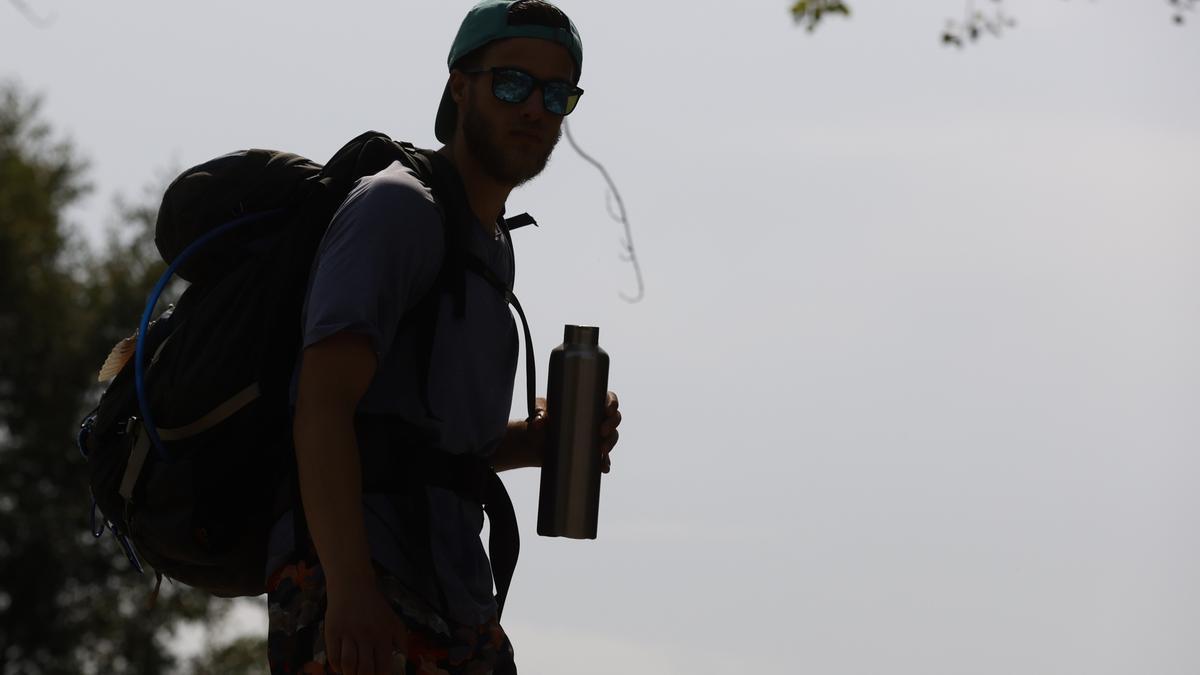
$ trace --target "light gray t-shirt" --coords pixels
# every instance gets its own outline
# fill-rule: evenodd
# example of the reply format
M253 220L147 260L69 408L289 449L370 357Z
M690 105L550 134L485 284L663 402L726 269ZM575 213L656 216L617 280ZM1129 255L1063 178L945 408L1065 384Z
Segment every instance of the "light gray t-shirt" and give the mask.
M303 314L303 343L306 347L343 330L367 335L378 357L377 372L358 408L358 413L394 416L425 432L439 450L454 454L491 455L504 435L511 407L518 348L517 327L502 295L477 274L465 273L465 311L456 315L453 295L441 286L432 350L420 347L422 328L402 320L434 288L444 255L443 221L426 185L397 161L378 173L359 180L334 216L316 254ZM483 517L481 507L445 489L429 487L432 556L447 602L448 619L465 624L482 623L495 614L491 570L480 539ZM364 497L368 535L374 560L402 578L413 570L393 534L402 524L388 496L376 494ZM476 221L463 238L466 251L484 262L511 288L515 268L504 232L493 238ZM272 562L292 552L291 517L284 517L272 535ZM383 439L364 441L360 428L360 451L380 451ZM429 358L426 391L422 392L421 369ZM405 452L405 447L383 447L384 452Z

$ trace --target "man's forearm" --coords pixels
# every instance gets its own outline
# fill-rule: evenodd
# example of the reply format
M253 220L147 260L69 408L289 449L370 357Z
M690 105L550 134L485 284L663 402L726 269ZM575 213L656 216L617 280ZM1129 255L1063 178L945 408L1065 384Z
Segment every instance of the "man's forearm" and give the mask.
M330 588L342 588L364 583L375 584L365 529L362 504L361 463L351 416L332 414L304 414L299 410L294 427L294 434L301 495L309 530Z
M531 432L526 421L522 420L514 420L508 424L505 435L492 458L493 468L497 471L502 471L519 468L538 467L542 466L542 439L537 432Z

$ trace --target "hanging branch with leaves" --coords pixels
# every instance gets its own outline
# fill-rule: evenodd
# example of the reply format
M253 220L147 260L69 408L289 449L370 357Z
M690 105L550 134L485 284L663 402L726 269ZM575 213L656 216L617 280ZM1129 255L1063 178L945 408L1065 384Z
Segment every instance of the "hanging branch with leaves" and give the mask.
M619 292L620 297L630 303L636 303L644 298L644 286L641 268L633 243L631 229L623 199L606 168L599 162L583 151L575 140L570 130L569 124L564 119L563 128L568 141L574 150L586 161L599 171L607 183L606 200L606 206L610 217L624 227L624 238L621 243L623 250L621 256L622 260L631 264L634 269L637 287L637 293L632 296Z
M844 3L838 0L798 0L793 5L791 9L794 21L798 24L806 24L806 29L812 33L827 15L838 15L848 18L850 14L850 8Z
M993 11L975 10L974 0L966 0L965 17L962 21L950 19L941 35L941 41L943 45L961 48L987 35L1000 36L1003 31L1016 25L1015 19L1005 13L1002 6L1003 0L991 0ZM790 10L794 22L812 32L829 16L849 17L851 13L849 5L839 0L794 0ZM1200 4L1200 0L1165 0L1171 7L1173 23L1184 24L1189 12L1194 12Z

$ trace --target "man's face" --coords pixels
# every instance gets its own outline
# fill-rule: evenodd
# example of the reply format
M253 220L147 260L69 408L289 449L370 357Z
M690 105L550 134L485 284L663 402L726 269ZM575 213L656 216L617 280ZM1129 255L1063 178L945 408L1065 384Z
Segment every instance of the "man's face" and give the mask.
M544 169L561 134L562 117L544 110L541 87L535 89L525 101L515 104L499 101L492 93L492 75L488 73L468 76L463 99L460 103L463 139L469 152L477 158L484 170L495 180L515 187L533 178ZM508 67L520 69L541 80L573 80L574 62L566 48L552 42L530 38L512 38L488 45L480 68Z

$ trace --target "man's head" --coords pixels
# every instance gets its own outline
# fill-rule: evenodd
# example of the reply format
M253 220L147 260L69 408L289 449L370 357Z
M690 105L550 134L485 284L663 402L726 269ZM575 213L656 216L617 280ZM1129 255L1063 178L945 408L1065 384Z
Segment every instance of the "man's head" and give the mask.
M516 186L538 174L544 167L561 133L562 117L572 109L582 91L575 86L581 74L582 46L577 31L565 14L544 0L484 0L468 13L454 41L448 61L451 72L437 117L436 130L438 139L447 144L462 143L496 181Z

